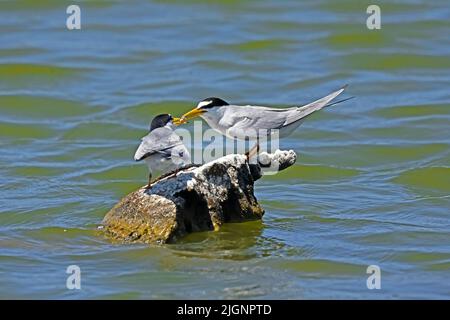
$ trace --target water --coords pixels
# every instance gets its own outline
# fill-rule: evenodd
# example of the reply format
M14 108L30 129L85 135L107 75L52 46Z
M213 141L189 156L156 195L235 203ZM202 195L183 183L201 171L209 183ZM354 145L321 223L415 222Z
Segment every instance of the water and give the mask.
M402 1L382 4L382 30L370 31L365 27L367 1L316 1L306 4L299 1L138 1L131 3L112 1L82 1L82 31L65 30L66 8L71 2L47 1L4 1L0 2L0 298L289 298L307 299L312 298L449 298L450 252L450 148L450 78L449 7L447 1ZM282 105L310 102L349 82L348 94L357 98L312 116L290 137L282 141L281 147L293 149L300 155L296 165L282 173L256 182L256 196L267 211L262 221L225 225L221 231L192 234L176 244L158 246L113 244L95 230L105 214L122 196L146 183L146 167L131 158L152 116L164 111L179 115L207 96L219 96L231 102ZM81 266L82 290L66 290L66 267L73 264ZM382 269L382 290L368 290L366 268L374 263Z

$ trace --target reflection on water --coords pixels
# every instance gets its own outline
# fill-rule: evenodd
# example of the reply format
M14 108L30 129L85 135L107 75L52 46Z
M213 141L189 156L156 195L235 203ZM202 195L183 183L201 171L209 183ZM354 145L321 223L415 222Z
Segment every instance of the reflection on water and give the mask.
M58 1L1 1L0 6L0 236L0 297L22 298L428 298L448 298L450 202L449 78L448 7L445 1L382 3L382 30L370 31L365 27L366 1L318 1L308 4L297 1L142 1L134 5L112 1L82 1L82 31L65 30L66 5ZM218 96L232 102L286 106L312 101L349 82L348 94L357 98L312 116L293 134L281 142L281 148L292 148L300 155L296 165L275 176L267 176L256 183L256 195L266 211L263 221L225 225L220 232L193 233L175 244L162 246L122 245L105 240L96 229L104 214L124 195L146 183L146 167L133 162L132 156L153 115L160 113L183 114L204 97ZM65 288L67 265L78 264L82 271L82 291L72 292ZM382 267L382 292L366 290L366 267L372 264Z

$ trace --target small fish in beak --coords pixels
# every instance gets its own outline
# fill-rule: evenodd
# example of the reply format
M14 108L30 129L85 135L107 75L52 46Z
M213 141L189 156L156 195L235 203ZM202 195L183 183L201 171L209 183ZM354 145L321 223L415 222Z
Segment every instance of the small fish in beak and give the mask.
M182 118L178 118L174 117L172 121L174 125L178 126L182 124L186 123L186 120Z

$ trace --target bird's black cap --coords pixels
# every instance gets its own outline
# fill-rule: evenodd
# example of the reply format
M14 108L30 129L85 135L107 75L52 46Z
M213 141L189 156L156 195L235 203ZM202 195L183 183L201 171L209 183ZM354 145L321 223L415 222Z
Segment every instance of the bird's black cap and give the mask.
M157 128L163 127L168 123L173 120L173 117L169 114L162 114L155 116L152 121L150 127L150 131L152 131Z
M203 101L205 104L202 104L201 109L206 109L214 107L230 105L227 102L222 99L215 97L209 97L199 102L200 105Z

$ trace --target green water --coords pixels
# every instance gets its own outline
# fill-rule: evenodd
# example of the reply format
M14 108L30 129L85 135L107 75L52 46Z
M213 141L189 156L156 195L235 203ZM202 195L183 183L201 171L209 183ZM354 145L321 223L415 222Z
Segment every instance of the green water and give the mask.
M445 1L417 1L381 2L382 30L372 31L365 28L367 1L213 1L81 1L82 31L68 31L65 27L67 1L38 1L1 1L0 11L0 298L100 299L105 298L369 298L450 298L450 251L450 81L449 4ZM207 96L218 96L232 102L287 106L308 102L348 83L354 99L310 117L296 132L281 142L281 147L294 149L299 155L296 165L277 175L265 177L256 183L256 196L267 211L262 221L225 225L220 231L191 234L178 243L164 246L124 245L109 242L95 230L105 214L122 196L146 183L147 168L131 158L153 115L163 112L179 115ZM76 263L82 271L82 290L66 290L66 267ZM368 290L366 268L374 263L382 269L382 290Z

